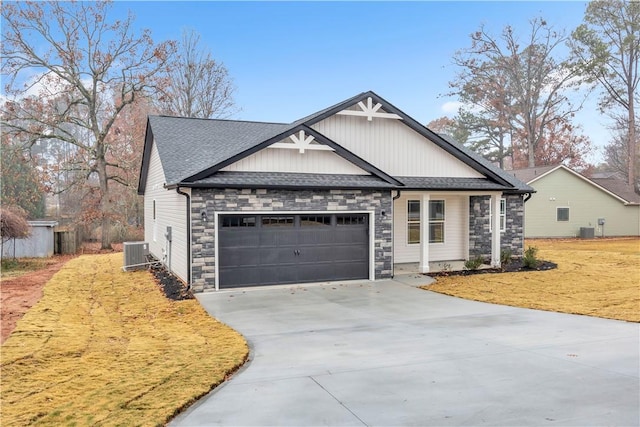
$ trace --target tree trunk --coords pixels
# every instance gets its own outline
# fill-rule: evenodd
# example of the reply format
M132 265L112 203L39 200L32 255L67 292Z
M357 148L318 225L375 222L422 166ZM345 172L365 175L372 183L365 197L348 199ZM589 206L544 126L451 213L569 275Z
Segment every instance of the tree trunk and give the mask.
M638 147L635 120L635 111L633 93L632 91L629 97L628 119L629 121L628 132L628 151L629 155L628 170L628 184L632 186L637 193L640 190L636 184L636 169L640 156L638 152Z
M106 161L104 157L97 159L96 167L99 179L101 198L100 202L101 218L101 249L111 249L110 220L110 199L108 191L108 182Z

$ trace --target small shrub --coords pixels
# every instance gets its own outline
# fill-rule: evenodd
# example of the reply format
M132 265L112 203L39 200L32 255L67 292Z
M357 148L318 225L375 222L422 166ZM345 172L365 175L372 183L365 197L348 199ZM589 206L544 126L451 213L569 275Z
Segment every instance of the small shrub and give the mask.
M538 267L539 261L537 257L538 248L530 246L526 250L523 257L523 261L524 267L534 269Z
M501 255L500 257L502 266L503 265L507 265L511 263L513 254L511 249L507 248L508 249L504 249L501 251Z
M478 256L475 257L470 259L466 261L465 261L464 265L465 269L470 270L476 270L482 265L484 261L482 257Z

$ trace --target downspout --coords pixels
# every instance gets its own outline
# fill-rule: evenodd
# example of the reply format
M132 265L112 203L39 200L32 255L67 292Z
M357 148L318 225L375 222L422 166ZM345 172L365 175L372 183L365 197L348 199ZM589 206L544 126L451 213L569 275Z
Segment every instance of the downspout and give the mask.
M394 217L394 201L400 198L401 194L401 190L397 190L396 189L397 193L392 199L392 207L391 205L392 210L391 214L392 218L392 252L391 250L392 256L392 276L390 277L394 278L395 274L394 260L394 256L395 250L394 251L395 243L395 238L394 233L395 225L393 221Z
M176 192L186 197L186 220L187 254L187 284L189 290L191 287L191 243L191 216L190 195L180 190L180 187L176 187Z

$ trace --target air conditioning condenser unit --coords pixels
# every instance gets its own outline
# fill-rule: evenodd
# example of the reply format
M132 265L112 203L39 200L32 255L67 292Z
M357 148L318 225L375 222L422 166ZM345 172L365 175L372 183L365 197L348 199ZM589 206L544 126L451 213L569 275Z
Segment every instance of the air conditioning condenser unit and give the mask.
M131 271L143 269L148 265L147 255L149 254L149 244L146 242L123 242L124 258L124 271Z

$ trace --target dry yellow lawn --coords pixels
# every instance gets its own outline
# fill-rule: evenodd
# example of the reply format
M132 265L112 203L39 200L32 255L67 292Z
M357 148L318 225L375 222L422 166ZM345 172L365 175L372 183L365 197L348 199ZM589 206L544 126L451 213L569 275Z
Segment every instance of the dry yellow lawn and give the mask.
M558 269L544 271L439 277L435 284L423 288L433 291L464 298L500 304L630 321L640 322L640 239L636 238L592 240L528 240L525 246L539 247L538 258L558 263Z
M246 360L248 348L242 336L209 316L195 300L177 302L166 299L148 272L121 272L122 254L81 256L68 262L45 286L44 295L37 305L30 309L1 348L1 425L161 425L171 418L177 411L209 391Z

